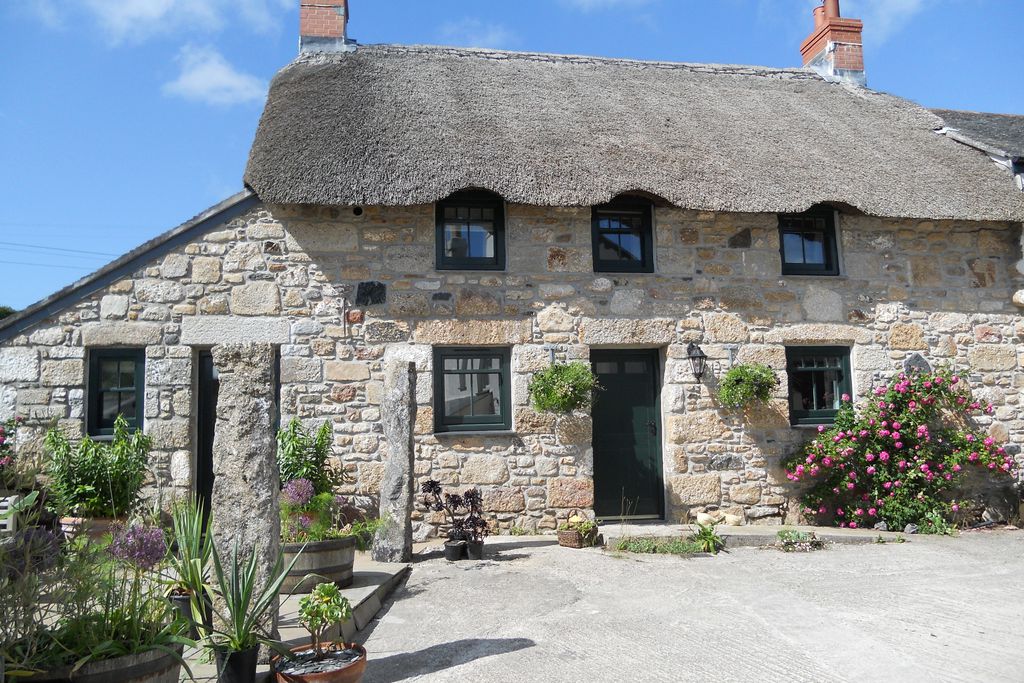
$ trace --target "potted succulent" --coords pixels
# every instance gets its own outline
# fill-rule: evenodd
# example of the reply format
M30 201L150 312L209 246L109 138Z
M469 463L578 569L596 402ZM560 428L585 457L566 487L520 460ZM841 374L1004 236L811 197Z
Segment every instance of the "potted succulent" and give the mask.
M469 489L464 494L442 493L441 484L435 480L429 480L421 486L421 492L426 496L424 503L428 509L437 512L444 512L448 523L447 540L444 547L445 558L450 561L456 561L468 556L471 559L482 559L484 538L490 533L489 525L483 517L482 508L482 499L477 489Z
M199 636L197 624L202 623L210 627L212 616L209 608L212 603L212 592L209 583L209 565L212 558L213 540L209 530L209 519L204 523L203 509L197 499L193 497L173 505L171 512L173 535L168 541L167 553L169 574L167 578L168 598L177 611L180 618L190 625L189 636L196 640ZM193 614L192 604L205 606L201 612Z
M230 563L225 566L215 546L212 553L216 583L212 588L215 595L213 610L215 618L212 626L202 623L196 625L200 634L199 644L213 652L219 683L251 683L255 682L258 653L261 644L282 652L284 646L272 638L263 625L265 619L277 602L281 587L295 560L285 568L280 553L265 583L261 587L259 579L260 562L257 553L250 553L248 560L240 559L237 542L232 550ZM194 615L201 615L205 607L198 595L193 592L191 610Z
M66 532L83 530L92 538L96 539L110 532L116 520L125 518L138 504L140 491L145 478L151 440L139 430L132 432L123 416L117 416L112 441L99 443L87 436L74 445L63 432L55 428L48 431L45 438L45 446L49 459L46 469L51 493L59 510L68 515L60 520Z
M293 418L277 435L278 448L277 457L282 485L281 498L281 526L284 560L287 564L302 554L283 586L286 592L304 592L312 588L313 582L304 578L313 575L334 581L340 586L350 585L353 579L353 562L358 541L343 514L346 500L334 494L335 489L346 481L344 473L331 465L331 424L325 421L315 432L305 429L297 418Z
M593 546L597 537L598 527L597 523L587 518L577 511L558 527L557 533L559 545L576 549Z
M321 583L299 601L299 620L310 634L313 642L292 649L288 657L277 657L272 660L272 668L279 683L358 683L362 678L365 670L367 656L366 651L361 645L336 641L324 643L325 632L333 626L342 624L352 618L352 611L348 599L341 595L339 588L334 583Z
M181 654L186 640L179 634L185 624L175 618L172 606L166 601L156 571L163 560L166 546L162 529L142 523L134 523L116 528L109 545L76 537L62 547L55 533L31 524L0 544L0 567L4 568L0 588L0 623L5 624L0 642L0 660L5 661L7 679L52 682L101 680L112 683L177 681L184 663Z

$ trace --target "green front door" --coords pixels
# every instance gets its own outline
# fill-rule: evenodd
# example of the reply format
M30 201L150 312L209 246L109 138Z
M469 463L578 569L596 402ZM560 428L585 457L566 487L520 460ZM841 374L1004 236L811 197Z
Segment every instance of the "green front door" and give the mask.
M656 350L602 351L591 350L591 363L602 387L593 406L593 430L595 513L599 518L663 518L664 493L660 444L659 394L658 380L659 358Z

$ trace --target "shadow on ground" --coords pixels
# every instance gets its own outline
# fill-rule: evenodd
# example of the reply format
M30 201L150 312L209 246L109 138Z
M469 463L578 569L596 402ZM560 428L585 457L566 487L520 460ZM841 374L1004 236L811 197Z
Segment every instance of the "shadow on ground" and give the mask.
M506 639L465 639L437 645L413 652L397 654L381 658L374 658L371 652L367 664L364 683L392 683L405 680L413 677L427 675L490 656L504 654L532 647L536 644L533 640L524 638L510 638Z

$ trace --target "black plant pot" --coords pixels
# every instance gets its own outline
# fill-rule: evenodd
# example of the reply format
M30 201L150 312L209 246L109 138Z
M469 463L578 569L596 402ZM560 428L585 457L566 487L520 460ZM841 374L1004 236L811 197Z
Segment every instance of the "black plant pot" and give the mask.
M215 650L215 659L219 683L254 683L256 676L256 672L259 648L255 646L246 650L238 651Z
M484 544L481 540L480 542L470 542L466 544L468 559L471 560L483 560L483 552Z
M463 559L466 553L467 543L463 541L457 542L446 542L444 546L444 556L447 561L457 561Z
M173 594L169 596L169 600L182 620L189 625L187 636L193 640L198 639L199 635L197 625L193 619L191 609L191 596L187 594ZM205 603L203 623L209 631L212 625L212 605L207 596Z

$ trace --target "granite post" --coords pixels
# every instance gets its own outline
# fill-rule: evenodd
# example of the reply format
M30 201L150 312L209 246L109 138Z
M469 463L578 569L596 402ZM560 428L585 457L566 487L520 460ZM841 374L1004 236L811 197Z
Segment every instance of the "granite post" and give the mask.
M246 561L255 552L259 559L258 591L269 581L280 551L279 476L276 458L273 418L275 407L274 384L275 355L272 345L253 343L215 345L212 350L214 363L219 372L219 389L214 444L214 480L211 505L214 542L223 564L229 563L236 544L240 562ZM278 608L276 604L262 624L266 632L273 635L277 630Z
M410 562L412 554L412 524L414 457L414 428L416 417L415 385L416 381L415 363L395 360L385 364L384 394L381 407L383 427L388 449L388 456L380 489L380 518L385 521L374 539L372 555L374 560L382 562Z

